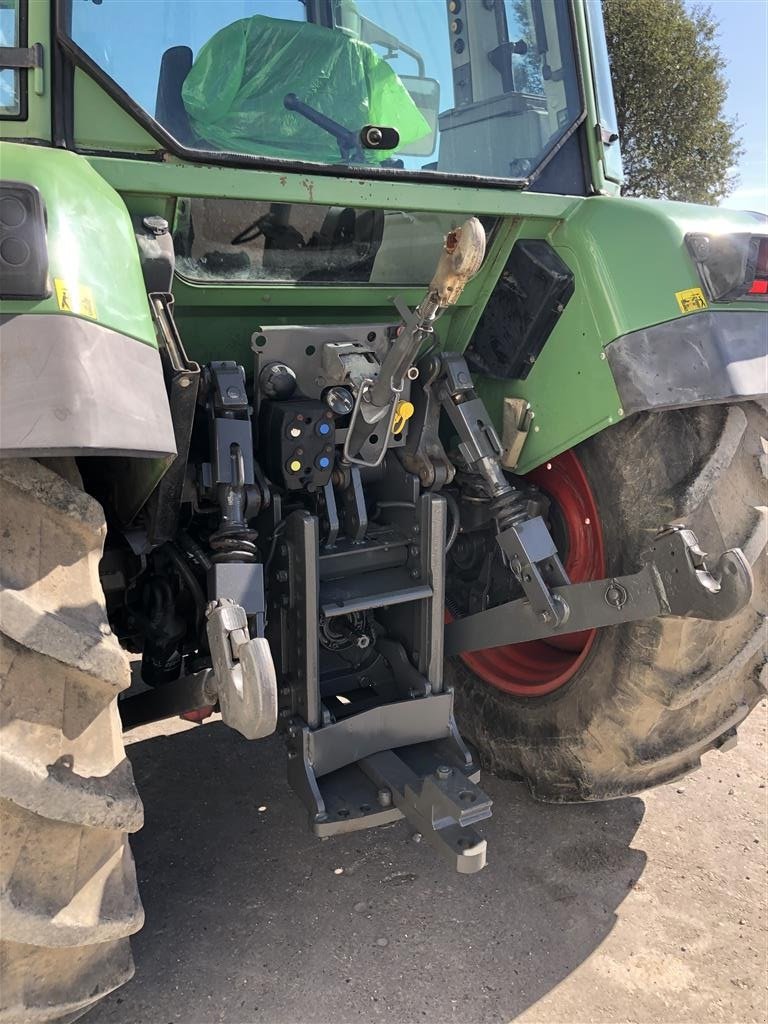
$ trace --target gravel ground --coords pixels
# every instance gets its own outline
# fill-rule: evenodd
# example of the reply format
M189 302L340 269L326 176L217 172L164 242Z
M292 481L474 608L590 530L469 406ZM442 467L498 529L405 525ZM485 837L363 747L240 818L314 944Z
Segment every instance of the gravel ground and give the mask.
M494 801L494 816L486 825L490 863L479 875L463 877L445 871L427 845L412 843L405 823L322 842L309 834L303 812L285 783L284 756L277 740L250 744L218 723L200 728L173 721L134 731L129 751L146 809L146 825L133 844L147 916L145 929L135 938L136 978L86 1017L87 1024L341 1024L352 1022L447 1024L638 1022L645 1024L749 1024L766 1021L768 817L766 705L748 719L736 750L708 755L700 771L677 785L605 804L558 807L535 804L522 785L485 777L482 784Z

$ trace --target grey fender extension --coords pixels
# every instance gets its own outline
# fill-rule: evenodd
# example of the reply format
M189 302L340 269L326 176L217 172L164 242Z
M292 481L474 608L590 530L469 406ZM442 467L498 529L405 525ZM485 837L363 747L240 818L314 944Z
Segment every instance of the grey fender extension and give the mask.
M0 453L5 456L117 455L156 458L176 454L174 434L159 352L154 348L101 325L78 317L52 314L19 314L0 317Z
M726 403L768 395L768 311L709 310L647 328L622 336L607 346L605 351L626 416L639 411L670 409L696 405Z

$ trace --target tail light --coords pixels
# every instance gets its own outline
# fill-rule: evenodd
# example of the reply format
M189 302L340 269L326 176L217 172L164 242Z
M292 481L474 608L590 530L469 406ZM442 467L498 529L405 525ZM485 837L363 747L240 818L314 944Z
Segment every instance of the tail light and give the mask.
M52 294L48 277L48 260L45 205L38 188L25 182L3 181L0 185L0 298L43 299Z
M768 236L742 233L735 234L713 235L691 233L686 236L686 245L696 264L699 275L711 302L726 302L747 297L768 295Z
M749 295L760 295L764 296L768 295L768 237L762 237L759 241L758 253L754 280L747 293Z

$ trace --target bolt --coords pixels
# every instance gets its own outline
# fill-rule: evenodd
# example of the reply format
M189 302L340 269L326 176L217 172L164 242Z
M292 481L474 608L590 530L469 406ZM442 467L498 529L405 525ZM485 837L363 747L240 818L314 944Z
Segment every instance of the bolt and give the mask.
M449 778L453 774L453 770L450 766L442 765L436 769L436 773L437 777L444 780Z
M412 557L416 557L419 555L420 551L419 547L416 545L411 545L409 548L409 553Z
M241 397L240 389L234 386L227 387L227 396L231 399L237 399Z
M383 788L378 790L377 797L377 801L382 808L389 808L392 804L392 795L390 789Z
M285 570L278 570L276 574L276 581L279 583L286 583L288 580L288 572Z
M186 377L179 378L179 386L182 388L187 388L192 384L191 379Z
M543 622L549 624L552 620L552 615L549 611L544 611L540 613L540 617Z
M376 147L380 145L384 136L378 127L373 126L366 132L366 143L371 147Z
M423 838L421 832L414 832L411 837L412 841L417 844L421 842Z
M412 569L409 574L412 579L418 579L420 574L418 569Z

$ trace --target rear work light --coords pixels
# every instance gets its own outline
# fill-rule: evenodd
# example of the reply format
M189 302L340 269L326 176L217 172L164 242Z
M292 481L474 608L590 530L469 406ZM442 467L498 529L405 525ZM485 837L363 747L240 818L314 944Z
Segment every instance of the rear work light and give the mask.
M768 296L768 236L743 233L718 235L691 233L685 239L689 251L696 264L699 275L711 302L727 302L754 296Z

